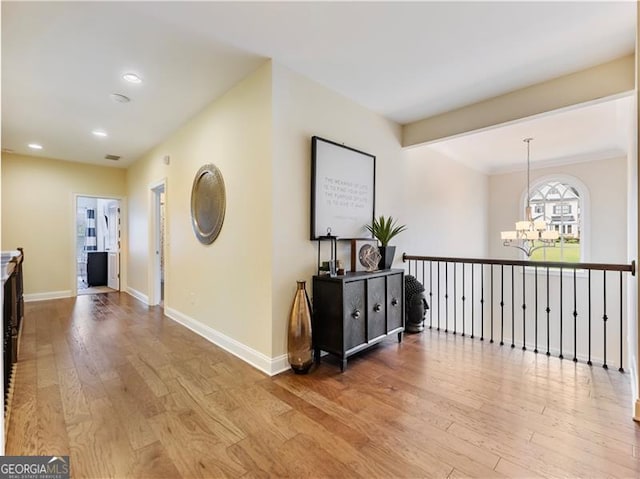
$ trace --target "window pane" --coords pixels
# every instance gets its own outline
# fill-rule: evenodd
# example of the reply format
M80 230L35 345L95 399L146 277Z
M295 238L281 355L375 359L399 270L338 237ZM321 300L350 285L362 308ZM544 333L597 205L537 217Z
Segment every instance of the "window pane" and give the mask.
M531 256L531 260L579 262L581 257L580 227L581 221L581 199L576 188L568 184L554 181L550 181L535 188L532 192L529 204L531 208L533 219L546 221L549 229L557 231L560 236L553 246L542 247L534 252ZM534 246L544 246L541 242L537 242Z
M572 205L568 204L564 203L566 204L554 204L553 207L553 213L556 214L564 214L562 215L570 214L572 209Z

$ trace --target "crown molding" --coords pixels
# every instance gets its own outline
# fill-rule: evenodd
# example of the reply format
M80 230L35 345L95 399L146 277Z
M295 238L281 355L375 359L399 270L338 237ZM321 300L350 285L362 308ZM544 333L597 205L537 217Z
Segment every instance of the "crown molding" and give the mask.
M608 149L584 153L585 154L572 155L534 162L531 163L531 170L535 170L572 164L609 160L619 158L627 157L627 152L621 149ZM488 170L489 175L503 174L515 172L526 171L526 165L522 164L493 167Z

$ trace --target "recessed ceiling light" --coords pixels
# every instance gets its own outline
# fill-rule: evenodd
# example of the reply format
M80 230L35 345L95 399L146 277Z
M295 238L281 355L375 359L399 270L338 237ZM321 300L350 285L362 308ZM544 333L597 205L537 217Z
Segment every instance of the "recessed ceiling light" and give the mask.
M35 143L32 143L28 144L28 147L35 150L41 150L44 148L39 144Z
M121 77L125 80L131 83L138 84L142 83L142 80L137 74L133 73L126 73Z
M100 130L96 129L97 130L93 130L92 133L94 136L101 137L106 137L109 135L104 130Z
M113 101L121 103L127 103L131 101L132 100L128 97L124 95L116 93L112 93L111 95L110 93L110 97Z

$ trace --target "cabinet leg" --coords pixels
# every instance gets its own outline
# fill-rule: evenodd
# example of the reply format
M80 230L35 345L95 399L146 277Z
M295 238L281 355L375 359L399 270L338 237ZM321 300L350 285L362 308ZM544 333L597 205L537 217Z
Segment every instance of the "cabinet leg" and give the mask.
M319 348L315 348L314 351L314 361L319 364L321 360L321 352Z
M398 340L398 342L402 342L402 332L398 332L397 334Z
M344 372L347 366L347 359L345 358L344 357L341 361L341 372Z

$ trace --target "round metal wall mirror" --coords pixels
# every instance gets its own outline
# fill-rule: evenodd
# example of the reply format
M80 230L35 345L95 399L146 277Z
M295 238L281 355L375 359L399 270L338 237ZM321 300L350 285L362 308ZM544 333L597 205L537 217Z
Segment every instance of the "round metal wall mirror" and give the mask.
M195 176L193 183L191 197L191 216L193 229L196 236L199 241L204 244L210 244L214 242L220 232L224 220L226 204L226 195L224 181L220 171L214 164L208 164L201 167Z

